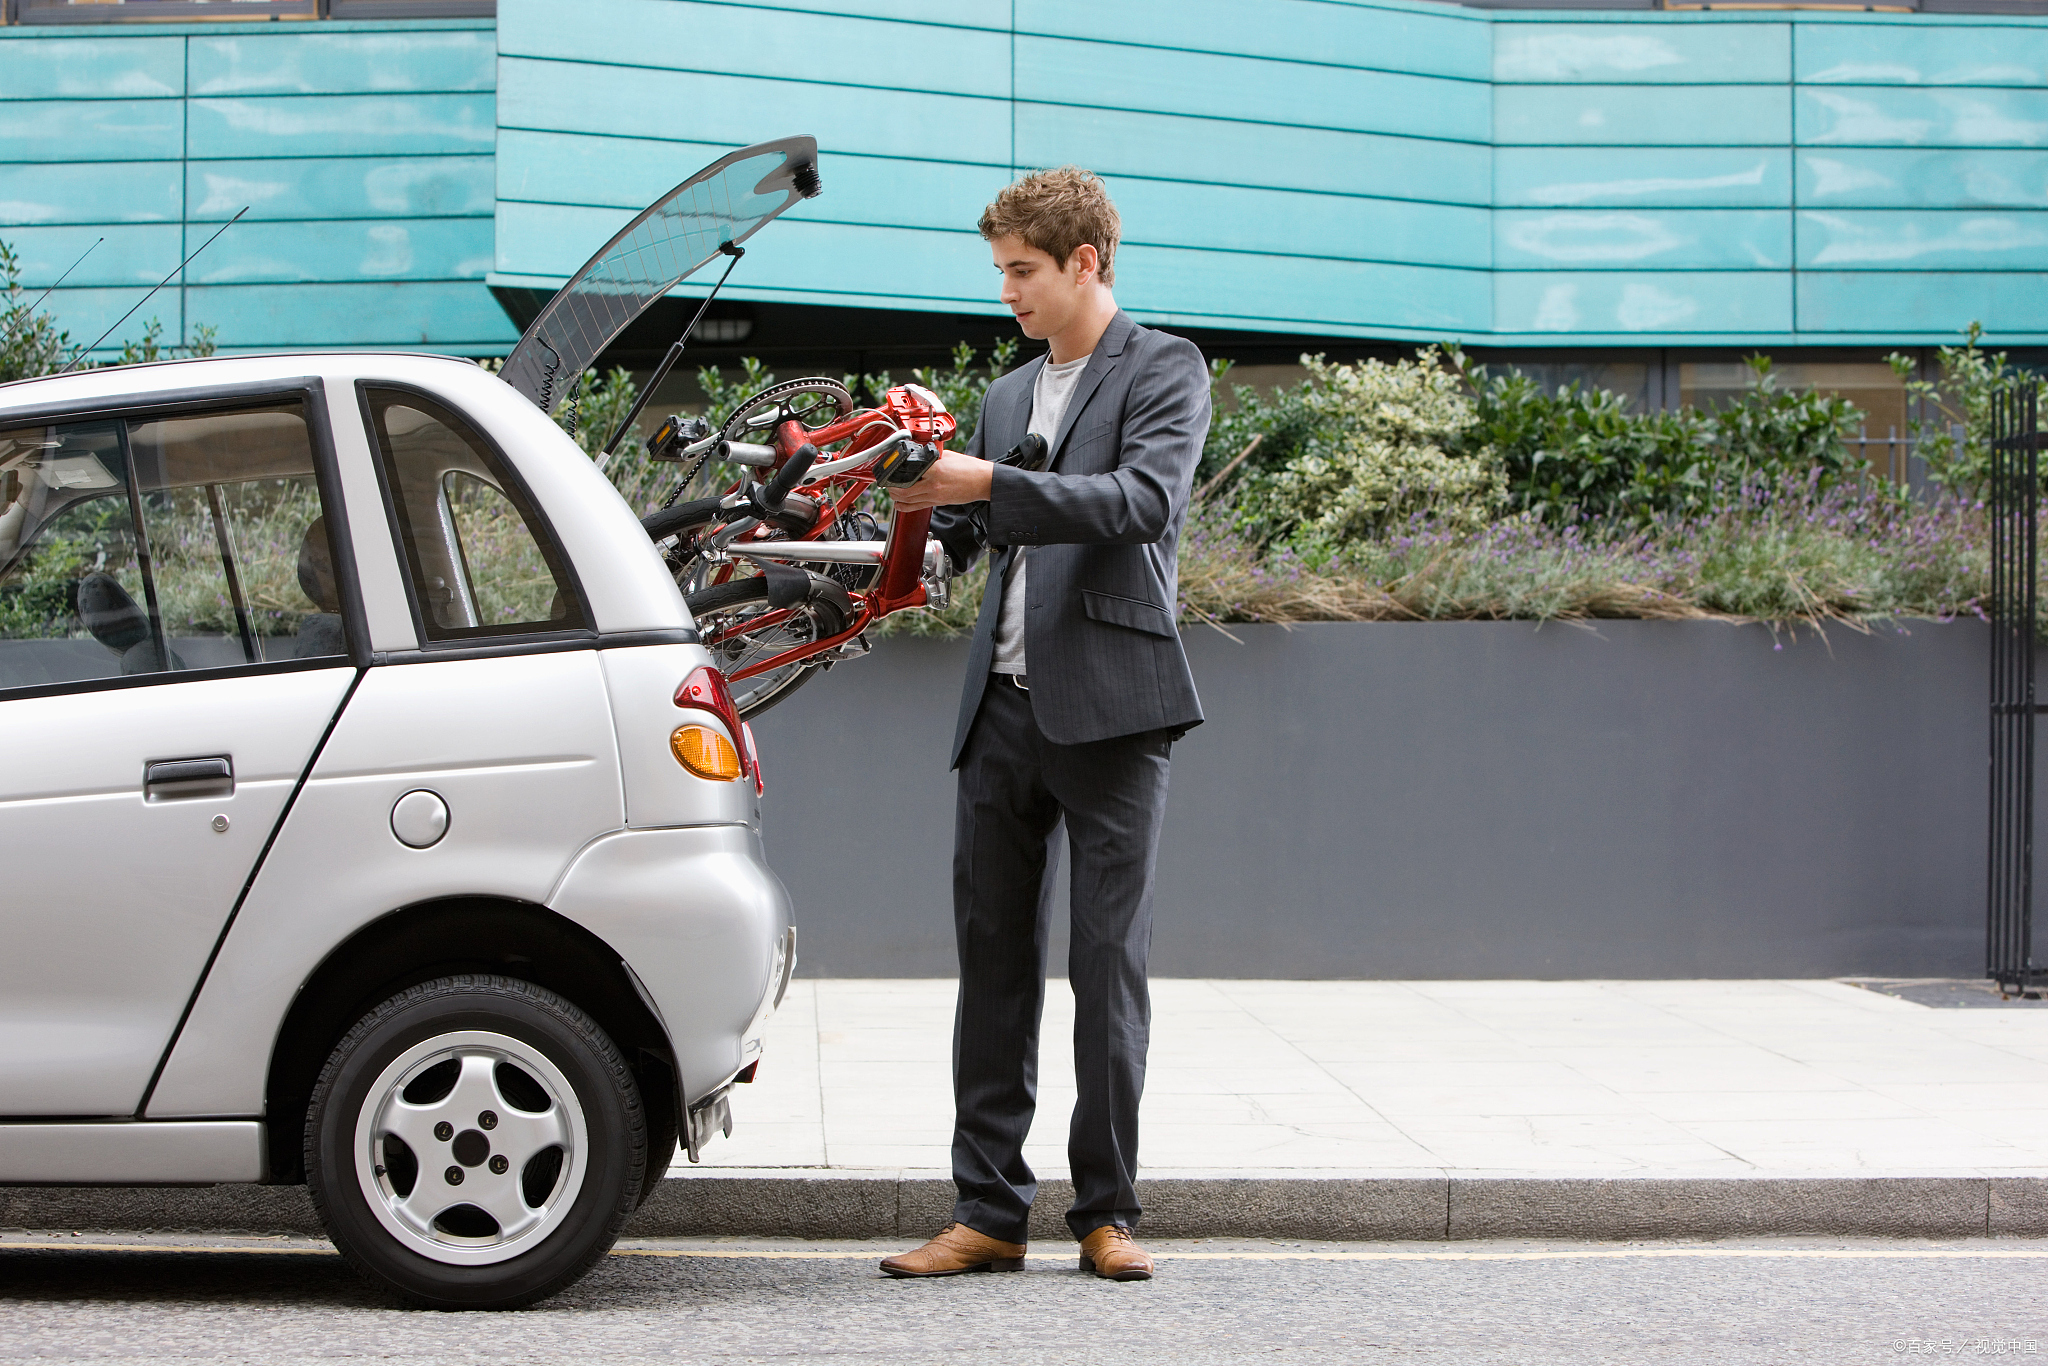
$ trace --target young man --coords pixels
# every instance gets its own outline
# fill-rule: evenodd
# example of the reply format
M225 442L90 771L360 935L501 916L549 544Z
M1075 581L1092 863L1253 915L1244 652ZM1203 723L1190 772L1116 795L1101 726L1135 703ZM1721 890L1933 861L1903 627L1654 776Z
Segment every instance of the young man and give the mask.
M1082 1245L1081 1268L1115 1280L1149 1279L1153 1261L1131 1238L1141 1211L1136 1191L1138 1124L1150 1019L1147 973L1153 878L1172 741L1203 719L1177 629L1177 545L1210 419L1208 369L1191 342L1134 325L1110 293L1120 220L1097 176L1067 166L1026 177L1003 190L978 223L1003 279L1001 295L1027 337L1047 342L1050 352L991 384L966 454L947 454L916 484L893 495L899 508L936 507L933 529L962 571L983 549L973 504L986 502L985 544L994 557L972 646L951 761L959 773L953 895L961 977L954 1050L956 1121L952 1155L958 1197L952 1222L925 1246L881 1263L896 1277L1021 1268L1036 1180L1021 1151L1033 1117L1051 890L1047 840L1063 821L1071 854L1071 957L1078 1095L1068 1146L1076 1197L1066 1221ZM1051 460L1042 472L991 462L1032 432L1047 440Z

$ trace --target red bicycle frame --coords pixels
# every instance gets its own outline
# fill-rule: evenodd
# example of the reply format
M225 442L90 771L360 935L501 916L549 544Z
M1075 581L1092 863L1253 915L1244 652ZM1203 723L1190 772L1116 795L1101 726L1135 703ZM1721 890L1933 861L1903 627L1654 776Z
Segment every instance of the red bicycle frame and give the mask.
M727 545L727 554L804 562L803 554L792 547L810 543L829 546L828 535L876 483L873 457L897 434L942 450L958 425L936 396L918 385L892 387L880 407L858 410L820 429L808 430L795 420L783 421L772 435L777 471L806 443L818 449L846 440L846 449L819 457L813 467L834 466L826 476L798 485L794 493L816 503L819 515L802 533L777 535L779 528L765 523ZM814 657L848 643L891 612L928 605L925 583L931 511L895 511L878 558L878 572L868 588L848 591L855 610L849 624L839 632L771 655L729 675L733 683ZM750 634L788 619L798 608L782 608L753 615L704 641L711 646L738 634ZM871 452L870 460L854 459Z

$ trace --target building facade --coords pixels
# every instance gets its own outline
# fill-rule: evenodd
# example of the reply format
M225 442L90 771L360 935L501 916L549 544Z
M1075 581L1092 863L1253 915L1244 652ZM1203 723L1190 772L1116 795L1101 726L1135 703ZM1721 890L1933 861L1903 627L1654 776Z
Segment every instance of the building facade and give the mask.
M1023 169L1075 161L1104 173L1126 219L1117 295L1133 314L1252 360L1453 340L1566 377L1593 377L1660 407L1727 387L1740 352L1767 349L1831 388L1886 387L1883 351L1950 343L1974 319L2000 347L2048 346L2048 16L1815 9L1477 9L1422 0L760 0L502 0L496 5L323 0L12 0L0 36L0 232L37 290L85 255L49 303L78 340L94 337L240 208L249 211L106 344L134 336L153 314L178 338L208 324L226 350L371 345L502 355L533 308L631 215L702 163L739 144L802 131L818 137L826 192L759 237L732 281L707 354L815 350L867 361L1000 334L1003 315L974 219L995 190Z

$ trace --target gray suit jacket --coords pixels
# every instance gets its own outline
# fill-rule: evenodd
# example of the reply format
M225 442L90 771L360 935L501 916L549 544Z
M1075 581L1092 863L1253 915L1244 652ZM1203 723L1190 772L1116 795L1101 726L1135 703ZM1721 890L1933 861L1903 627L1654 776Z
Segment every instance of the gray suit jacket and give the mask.
M1140 327L1119 310L1084 369L1051 447L1050 466L1039 473L997 465L988 507L987 547L996 552L972 643L951 761L956 768L988 682L1004 578L1018 546L1034 546L1026 586L1025 647L1032 708L1040 730L1056 744L1076 744L1159 729L1185 730L1204 719L1177 628L1177 547L1210 420L1209 376L1200 352L1186 339ZM991 383L966 454L990 460L1025 437L1042 356ZM966 507L939 508L932 525L958 570L966 569L980 551Z

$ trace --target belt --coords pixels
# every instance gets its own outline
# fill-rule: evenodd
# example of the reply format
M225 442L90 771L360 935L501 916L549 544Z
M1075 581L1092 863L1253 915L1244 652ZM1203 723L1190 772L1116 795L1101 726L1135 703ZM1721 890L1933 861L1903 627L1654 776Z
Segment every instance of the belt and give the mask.
M1030 691L1026 674L1010 674L1006 676L1019 690Z

